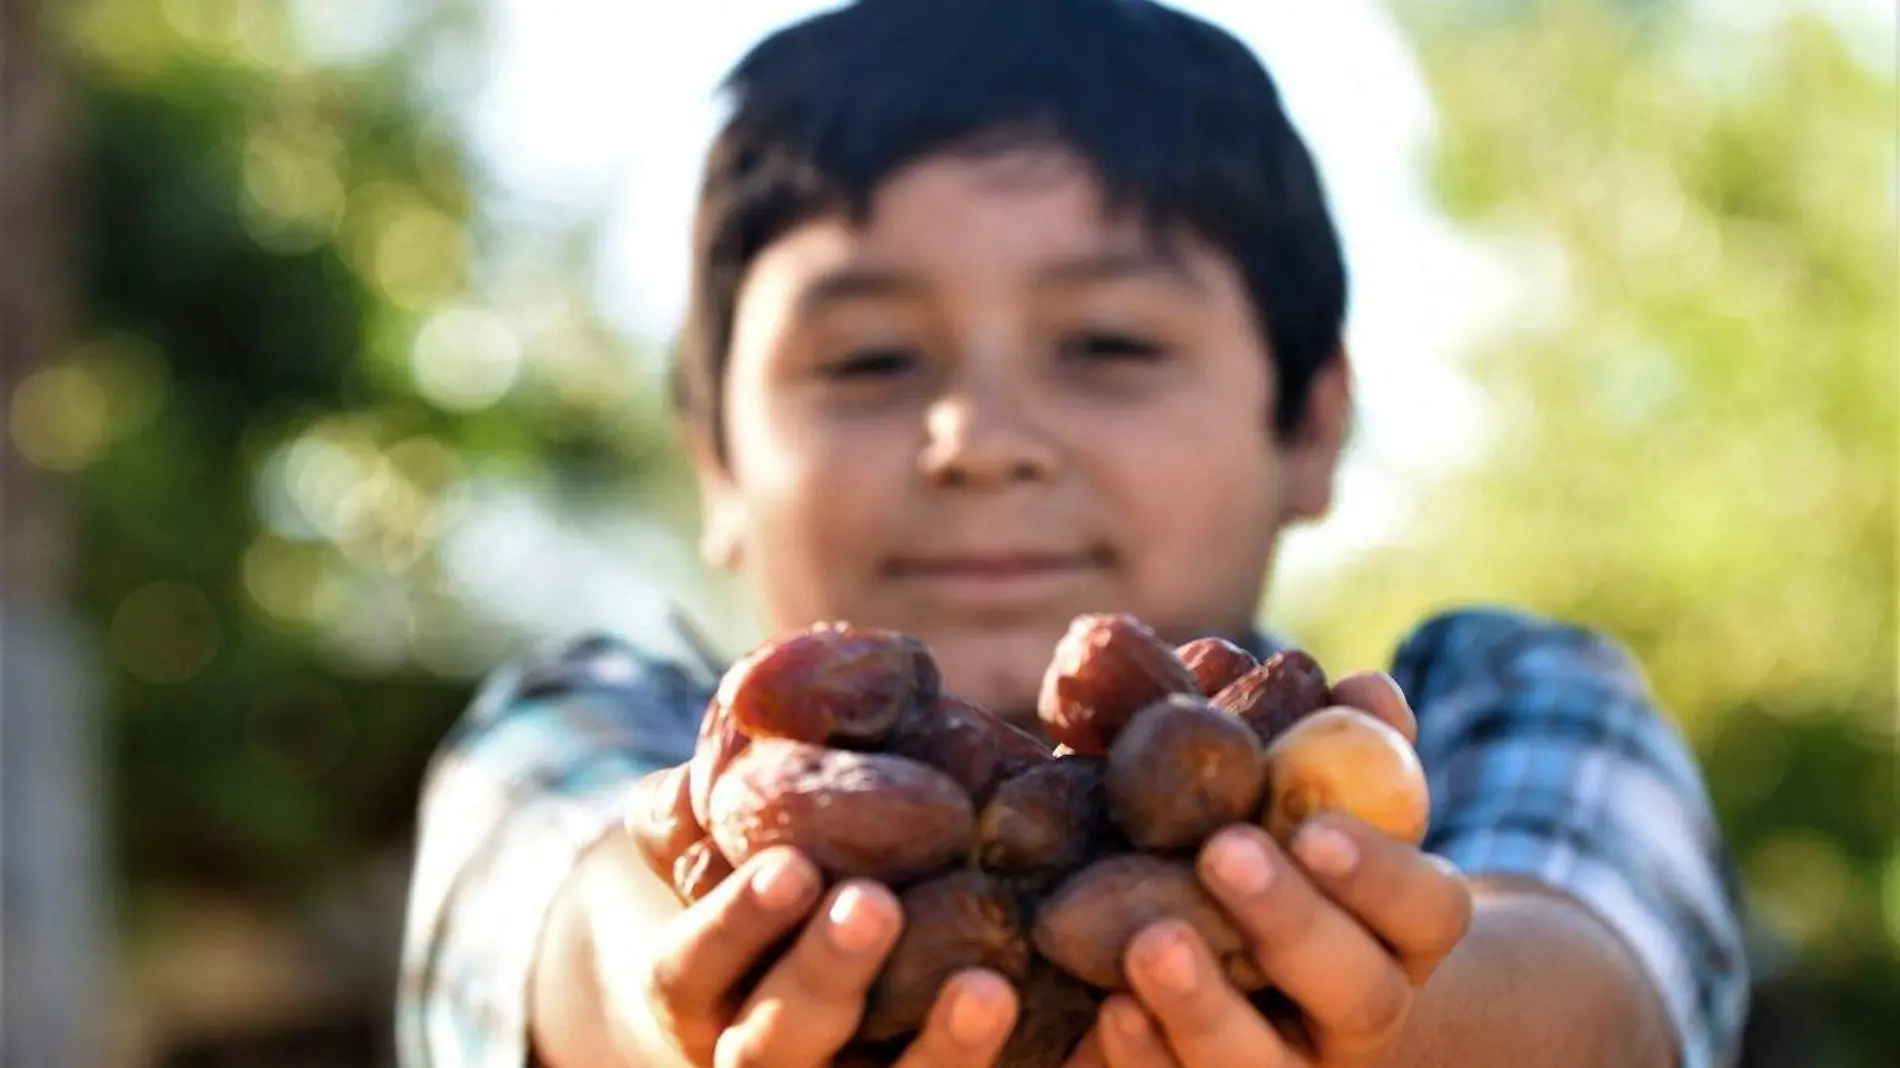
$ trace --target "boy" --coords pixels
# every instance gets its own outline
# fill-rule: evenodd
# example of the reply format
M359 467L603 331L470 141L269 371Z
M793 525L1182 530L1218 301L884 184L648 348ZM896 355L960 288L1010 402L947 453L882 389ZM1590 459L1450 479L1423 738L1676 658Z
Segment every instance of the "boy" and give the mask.
M1253 625L1280 531L1325 513L1349 412L1344 269L1317 175L1264 69L1224 32L1146 0L862 0L769 37L733 73L734 112L706 161L679 398L705 501L703 550L712 564L744 570L769 632L836 618L914 633L936 652L949 688L1010 714L1027 715L1054 642L1079 612L1130 611L1175 643L1214 633L1263 649ZM1110 1000L1071 1064L1120 1068L1471 1066L1715 1068L1733 1057L1746 996L1736 900L1693 758L1652 706L1634 666L1603 638L1510 612L1466 610L1427 620L1399 648L1391 671L1343 678L1336 695L1415 734L1435 802L1424 850L1405 849L1343 819L1315 820L1286 852L1246 827L1221 832L1197 865L1300 1017L1269 1022L1216 976L1201 945L1173 923L1143 931L1126 957L1133 991ZM681 910L619 825L636 781L632 818L673 792L712 684L654 655L599 636L491 683L430 770L405 955L401 1038L408 1067L674 1065L809 1067L831 1064L902 921L891 894L868 884L824 887L805 858L781 851L753 860L699 904ZM990 1064L1018 1010L1008 983L976 969L953 979L902 1063L909 1068ZM766 958L775 961L744 1001L735 992Z

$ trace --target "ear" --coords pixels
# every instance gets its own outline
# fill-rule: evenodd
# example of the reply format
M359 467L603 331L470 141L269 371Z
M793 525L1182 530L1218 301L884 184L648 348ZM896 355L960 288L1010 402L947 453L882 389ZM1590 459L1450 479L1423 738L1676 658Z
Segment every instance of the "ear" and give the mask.
M741 563L744 525L743 501L728 466L713 440L711 428L703 417L688 417L686 436L700 494L701 529L698 548L701 561L715 570L732 571Z
M1304 418L1282 445L1284 523L1314 522L1324 517L1332 507L1337 469L1352 420L1352 375L1349 357L1343 346L1331 361L1316 372L1310 384Z

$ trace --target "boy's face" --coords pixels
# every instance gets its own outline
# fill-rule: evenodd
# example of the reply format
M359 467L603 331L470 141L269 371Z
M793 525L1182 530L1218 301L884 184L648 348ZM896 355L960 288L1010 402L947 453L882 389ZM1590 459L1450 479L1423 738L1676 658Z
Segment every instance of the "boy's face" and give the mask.
M702 433L697 444L709 554L745 569L772 632L832 619L909 631L931 645L953 690L1009 713L1030 709L1054 644L1077 613L1130 611L1176 642L1210 632L1241 633L1253 620L1279 531L1326 510L1347 404L1343 359L1316 380L1307 423L1291 440L1276 441L1271 428L1274 381L1253 312L1231 261L1194 242L1158 249L1135 221L1109 217L1092 171L1062 153L1028 150L989 158L935 157L892 176L861 228L840 215L791 230L754 261L740 292L725 389L727 463L720 464Z

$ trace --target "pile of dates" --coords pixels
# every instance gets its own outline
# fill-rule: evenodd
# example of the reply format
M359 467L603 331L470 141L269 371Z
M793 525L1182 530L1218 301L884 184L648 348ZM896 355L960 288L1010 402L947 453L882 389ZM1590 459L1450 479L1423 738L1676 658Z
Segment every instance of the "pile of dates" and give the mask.
M1003 1064L1058 1064L1088 1030L1106 993L1126 989L1122 955L1137 931L1164 917L1194 926L1238 988L1268 995L1243 939L1197 878L1192 858L1211 833L1228 824L1255 821L1284 843L1303 819L1321 811L1344 812L1413 845L1423 838L1429 806L1423 773L1404 735L1368 714L1332 704L1325 674L1308 654L1288 650L1261 662L1230 642L1208 637L1174 649L1131 615L1079 616L1057 646L1039 697L1038 719L1055 747L968 700L943 691L938 666L922 642L900 633L825 623L766 643L730 667L708 711L672 818L649 830L642 845L685 902L697 901L750 857L772 846L796 846L830 878L879 880L898 893L906 924L870 995L853 1051L873 1063L916 1033L943 983L960 969L982 966L1008 977L1021 993L1021 1013Z

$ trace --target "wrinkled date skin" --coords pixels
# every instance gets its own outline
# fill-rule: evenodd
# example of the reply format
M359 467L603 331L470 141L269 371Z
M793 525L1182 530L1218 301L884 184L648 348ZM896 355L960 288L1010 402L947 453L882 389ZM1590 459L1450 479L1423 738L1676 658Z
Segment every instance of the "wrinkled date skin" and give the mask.
M1145 850L1167 852L1193 849L1221 825L1250 820L1257 811L1264 789L1261 745L1247 724L1214 708L1203 698L1176 694L1138 713L1115 742L1108 757L1105 784L1110 813L1135 846Z
M1272 656L1240 678L1219 691L1211 700L1216 707L1243 720L1251 727L1263 745L1269 745L1296 722L1327 705L1329 691L1325 673L1311 656L1299 650L1289 650Z
M975 822L971 799L953 779L921 763L894 755L856 753L782 739L758 739L731 761L713 788L708 830L727 860L736 867L769 846L788 845L802 850L831 878L864 877L898 886L956 863L970 847Z
M1017 989L1019 1010L1017 1023L991 1068L1050 1068L1065 1063L1097 1021L1100 1006L1106 997L1041 958L1030 955L1027 978L1010 980ZM901 1060L913 1036L905 1035L877 1041L857 1038L833 1062L835 1068L888 1068Z
M1096 758L1070 755L1056 758L1002 783L979 814L971 858L984 870L1006 874L1058 878L1080 867L1101 850L1112 832L1104 810L1104 762Z
M944 982L961 970L985 967L1018 984L1028 976L1030 952L1014 898L995 878L977 871L958 871L919 883L899 895L905 924L871 991L857 1036L874 1042L913 1032L922 1025Z
M1031 962L1029 977L1019 985L1020 1012L1017 1025L995 1063L995 1068L1047 1068L1065 1063L1093 1026L1105 997L1045 960L1036 959Z
M928 764L954 778L979 805L987 801L998 783L1053 759L1051 752L1039 739L1002 719L973 701L945 693L932 704L914 706L901 721L883 750Z
M1267 799L1260 822L1276 840L1287 844L1302 821L1323 812L1339 812L1363 822L1393 838L1415 847L1423 841L1430 818L1430 798L1425 774L1415 752L1402 734L1386 723L1355 709L1333 706L1302 719L1267 748L1265 756Z
M724 675L716 698L740 732L754 739L779 738L851 749L875 748L886 739L912 705L933 706L940 691L940 673L930 652L917 640L901 633L828 623L761 645Z
M1266 984L1242 936L1201 885L1194 870L1185 863L1142 854L1130 854L1102 859L1070 877L1040 908L1032 929L1032 944L1037 951L1075 977L1097 988L1114 992L1129 989L1122 962L1130 942L1144 927L1166 918L1181 920L1191 926L1218 960L1230 981L1242 991L1258 990Z
M676 893L686 905L696 903L710 893L734 871L712 838L708 837L695 842L684 850L673 864L672 883Z
M1225 639L1214 637L1206 637L1190 642L1177 649L1177 655L1195 677L1202 695L1210 698L1257 666L1258 662L1250 652Z
M703 825L709 818L711 788L725 767L754 738L778 738L849 749L873 749L886 740L912 705L933 706L942 682L936 662L920 641L897 632L823 622L801 631L762 643L726 671L705 716L690 766L693 811Z
M1144 624L1126 614L1099 614L1078 616L1057 645L1039 695L1038 715L1051 739L1082 755L1103 756L1121 729L1137 711L1173 693L1200 693L1197 679L1169 646Z

